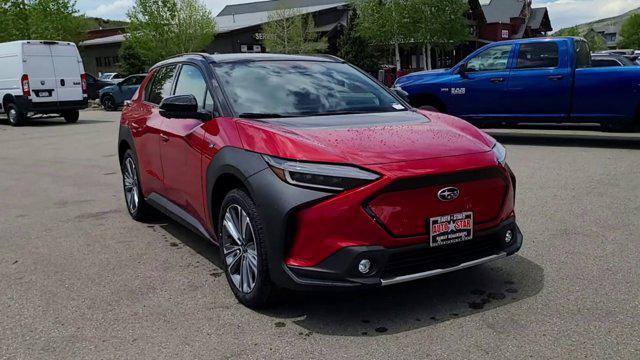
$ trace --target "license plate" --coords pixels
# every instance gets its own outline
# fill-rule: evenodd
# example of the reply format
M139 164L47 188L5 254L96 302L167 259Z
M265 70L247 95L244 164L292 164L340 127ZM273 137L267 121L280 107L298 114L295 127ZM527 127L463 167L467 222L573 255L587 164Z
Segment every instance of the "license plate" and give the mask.
M471 240L473 236L473 212L464 212L453 214L430 218L428 222L430 238L430 246L435 247L459 242Z
M51 97L51 92L47 91L43 91L39 92L39 97Z

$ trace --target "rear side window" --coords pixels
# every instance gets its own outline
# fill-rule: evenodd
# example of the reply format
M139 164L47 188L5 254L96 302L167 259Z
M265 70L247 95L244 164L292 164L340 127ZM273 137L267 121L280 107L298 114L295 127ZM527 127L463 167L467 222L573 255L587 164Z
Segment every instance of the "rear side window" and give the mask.
M170 96L173 84L173 80L176 69L176 65L162 67L156 71L145 90L145 101L155 104L159 104L165 98Z
M176 84L175 95L193 95L197 100L200 109L205 109L205 106L208 92L206 82L200 70L194 66L185 64L182 67Z
M592 59L592 67L615 67L622 66L620 63L615 60L611 59Z
M558 66L559 58L558 54L559 54L557 42L542 42L540 43L521 44L519 48L517 65L516 69L550 68L555 68Z
M589 46L587 42L580 40L575 40L576 54L576 68L585 68L591 66L591 56Z

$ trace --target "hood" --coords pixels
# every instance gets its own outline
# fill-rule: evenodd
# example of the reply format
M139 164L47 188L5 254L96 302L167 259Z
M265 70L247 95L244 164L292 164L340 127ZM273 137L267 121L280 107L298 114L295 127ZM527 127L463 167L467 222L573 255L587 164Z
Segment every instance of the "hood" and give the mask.
M268 120L238 120L238 127L243 146L248 150L278 157L306 161L337 163L348 163L358 165L371 165L470 154L490 151L495 140L462 120L447 115L420 111L402 111L396 112L276 119Z
M408 86L417 83L427 83L433 80L437 80L442 78L442 77L451 75L451 69L440 69L436 70L415 72L401 77L397 79L394 85L399 87Z

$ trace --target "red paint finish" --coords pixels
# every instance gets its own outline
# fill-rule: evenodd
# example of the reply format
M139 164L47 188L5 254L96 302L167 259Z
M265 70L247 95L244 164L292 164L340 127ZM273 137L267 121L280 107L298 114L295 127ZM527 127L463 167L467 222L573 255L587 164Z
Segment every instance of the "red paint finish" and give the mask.
M297 225L284 263L297 266L314 266L343 247L369 245L396 248L428 242L426 222L429 217L473 210L475 233L490 229L514 215L513 207L514 189L506 169L497 162L491 148L496 141L466 122L450 116L422 111L359 115L360 126L302 126L298 124L274 121L257 121L220 117L205 122L194 119L170 119L162 117L156 105L144 102L141 95L135 94L131 106L124 108L121 123L131 129L140 169L140 179L145 197L155 192L169 199L193 216L213 235L214 229L206 193L206 171L219 150L228 146L279 157L306 161L357 165L380 174L380 178L366 186L334 195L323 201L298 210L292 215ZM497 169L501 176L488 179L448 184L460 188L460 198L446 204L434 198L440 186L427 186L415 189L389 192L388 187L398 181L489 168ZM143 95L147 80L141 86L139 93Z
M388 248L394 248L427 243L426 217L432 214L436 216L468 211L471 207L465 202L461 201L440 206L432 201L428 201L423 205L423 199L410 197L415 194L404 192L407 197L391 196L399 205L408 206L411 210L400 209L404 216L390 216L385 220L399 235L391 235L365 211L364 206L373 198L380 203L388 198L383 195L380 201L376 194L384 193L385 188L401 179L452 173L467 170L478 170L495 167L502 174L501 178L485 182L490 186L485 190L500 197L500 206L495 207L496 203L492 201L492 205L472 209L483 222L476 221L474 228L475 233L490 229L513 216L513 186L506 170L497 163L492 152L485 152L476 154L387 164L373 165L366 167L383 175L381 179L362 188L340 194L333 198L297 212L296 220L298 225L286 263L293 266L315 266L339 249L346 246L382 246ZM469 183L460 188L462 197L470 199L476 203L486 198L481 192L485 181ZM412 210L420 212L421 216L408 213ZM429 192L428 188L417 192ZM407 234L417 234L413 236L402 236ZM470 195L464 192L471 191Z

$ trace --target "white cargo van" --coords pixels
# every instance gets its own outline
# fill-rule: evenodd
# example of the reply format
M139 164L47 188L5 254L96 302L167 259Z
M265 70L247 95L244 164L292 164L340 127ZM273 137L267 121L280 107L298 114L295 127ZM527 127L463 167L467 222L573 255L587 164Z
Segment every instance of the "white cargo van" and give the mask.
M21 125L27 119L36 115L60 115L69 123L77 122L79 115L79 110L87 107L87 90L83 64L76 45L70 42L27 40L10 42L0 44L0 111L6 114L10 124L14 126Z

